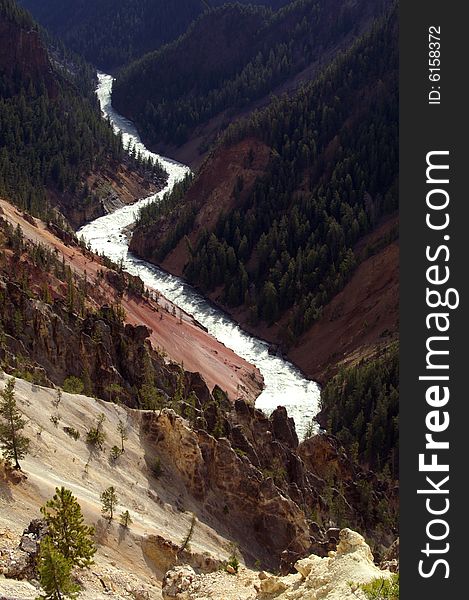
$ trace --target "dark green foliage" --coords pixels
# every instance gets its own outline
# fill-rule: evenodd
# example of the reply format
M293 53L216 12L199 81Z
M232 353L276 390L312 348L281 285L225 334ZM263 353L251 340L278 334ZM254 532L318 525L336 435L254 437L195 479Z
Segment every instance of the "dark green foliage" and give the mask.
M33 27L33 21L31 17L28 13L18 6L17 0L0 0L0 16L5 18L21 27Z
M110 459L114 462L116 462L123 452L119 446L115 445L111 448L110 455Z
M70 437L76 441L80 438L80 432L72 427L67 426L63 428L65 432Z
M207 12L196 21L181 38L157 51L149 54L119 72L114 87L113 102L118 109L135 121L150 144L165 142L180 144L186 141L196 126L206 122L213 116L228 110L226 122L233 113L268 95L288 79L300 72L336 47L350 33L354 34L361 21L378 12L380 5L364 0L353 5L342 0L297 0L275 13L260 6L230 4Z
M329 432L338 437L346 449L356 456L360 462L377 471L384 471L395 480L398 476L398 422L399 400L399 364L398 347L394 347L378 358L343 370L326 385L321 396L322 409L320 418Z
M288 345L320 317L323 306L347 283L357 264L354 248L357 242L373 229L381 216L397 209L397 177L398 69L396 20L394 13L379 22L347 52L337 58L315 82L303 88L292 98L274 98L268 108L232 125L216 151L222 153L224 145L231 146L241 140L258 139L270 147L272 157L264 176L259 177L250 191L243 190L243 198L235 209L221 216L215 230L202 232L190 252L185 274L189 281L209 293L222 288L218 298L230 307L245 306L254 325L260 320L272 324L287 313L289 317L283 328L284 343ZM155 248L153 257L161 260L167 248L176 244L173 234ZM191 211L190 203L183 200L174 211L175 215ZM165 205L172 206L170 197Z
M165 240L164 244L158 250L157 256L154 258L160 259L168 254L177 244L179 240L191 230L196 216L196 211L190 206L182 204L181 201L189 188L193 178L192 174L188 174L181 182L176 183L171 192L165 194L162 200L148 204L140 209L136 225L144 227L158 219L163 218L169 214L178 213L177 223Z
M98 200L84 181L88 175L112 164L116 166L123 158L123 150L120 136L115 135L109 123L102 118L95 92L95 73L89 66L57 45L47 49L45 39L35 30L37 65L30 65L21 55L20 39L26 36L25 29L31 39L30 29L36 29L29 16L13 2L1 0L0 20L10 32L11 38L0 41L0 57L2 53L1 44L17 44L18 65L0 64L0 192L31 213L42 218L53 218L52 205L59 204L65 213L72 200L84 207ZM158 176L162 174L161 167L148 164L140 157L129 159L133 166Z
M105 418L104 414L101 414L97 422L96 426L90 428L87 433L86 437L86 441L89 446L95 449L99 450L103 450L106 437L105 433L102 428Z
M48 526L48 535L53 545L73 566L86 567L92 564L92 559L96 551L93 541L94 529L84 524L84 520L79 503L69 490L63 488L56 488L54 497L40 509Z
M21 412L17 408L15 396L15 378L9 378L4 389L0 395L0 447L4 457L7 461L12 462L15 469L20 469L20 465L19 460L23 459L28 452L30 441L22 432L26 424L26 420L22 416Z
M174 39L183 33L189 24L209 5L214 6L224 3L224 0L212 0L208 3L201 0L120 0L117 5L116 0L66 0L21 0L22 4L32 12L39 22L61 37L67 45L104 69L113 69L128 62L161 45ZM257 4L280 6L290 0L257 0ZM251 0L240 0L245 4Z
M64 598L76 598L80 589L72 580L72 573L73 565L72 561L64 557L55 547L50 537L46 536L42 541L40 547L40 552L38 558L38 571L40 584L45 593L39 597L48 600L61 600Z
M367 584L363 584L361 588L364 592L367 599L370 600L399 600L399 574L393 574L390 579L377 579Z
M63 391L73 394L79 394L83 393L84 389L84 385L83 381L79 378L75 376L69 376L64 380L63 387Z
M110 521L113 520L114 512L118 504L118 497L115 488L111 486L104 491L103 491L101 495L102 509L102 514L107 517Z

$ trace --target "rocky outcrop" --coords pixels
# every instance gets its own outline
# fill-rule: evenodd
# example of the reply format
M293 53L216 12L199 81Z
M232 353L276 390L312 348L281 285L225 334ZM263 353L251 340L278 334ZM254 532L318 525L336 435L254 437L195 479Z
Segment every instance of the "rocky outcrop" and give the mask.
M121 162L102 165L86 177L86 184L90 193L89 197L85 200L77 195L65 192L59 195L54 199L69 223L76 230L83 225L99 217L113 212L128 204L132 204L138 199L160 191L166 185L167 175L151 175L136 164L130 163L130 159L124 155Z
M84 318L69 312L61 301L49 304L33 299L15 283L6 280L2 286L3 302L0 308L0 316L6 338L6 346L0 352L5 359L10 355L9 363L15 365L17 369L41 366L48 380L60 385L70 376L81 378L89 394L93 392L104 398L108 398L110 384L121 385L123 395L131 402L130 387L143 383L143 366L148 357L151 361L151 354L144 341L150 335L147 329L143 340L137 329L129 325L124 327L116 318L114 311L110 308L103 307L99 314L90 314ZM164 372L164 364L153 358L155 372Z
M353 600L364 597L358 585L380 578L388 579L391 575L389 571L383 571L375 566L370 548L361 535L349 529L342 529L340 533L340 541L335 552L331 552L330 556L323 558L313 555L299 561L294 565L300 576L282 578L270 577L262 581L260 587L259 600L275 597L279 600L315 600L319 598L326 600Z
M163 583L163 599L168 600L191 600L197 598L208 600L218 600L221 596L226 600L309 600L365 600L365 595L359 586L375 579L390 579L391 573L387 570L381 570L375 566L370 548L361 535L349 529L342 529L340 533L340 540L336 552L331 552L329 556L322 558L313 554L295 563L296 574L283 577L279 577L263 572L255 572L241 568L237 575L229 575L223 571L208 575L197 575L189 566L180 566L166 573Z
M239 399L227 419L225 434L238 454L248 460L261 471L265 478L271 478L284 495L293 500L303 511L309 524L311 545L309 551L324 556L337 545L338 526L348 526L364 531L374 546L374 550L380 559L398 532L391 526L385 531L379 526L386 512L390 524L395 519L398 511L398 489L392 482L379 477L350 458L336 437L326 434L315 435L299 443L292 423L283 407L277 408L269 418ZM290 547L282 552L280 566L283 572L288 572L299 557Z
M237 541L248 558L262 560L267 564L278 565L281 552L287 548L296 553L304 553L310 546L309 529L303 512L297 504L277 487L271 477L267 477L245 457L236 452L228 439L224 438L217 439L202 430L194 431L188 427L187 423L172 411L166 410L159 416L148 414L144 417L143 430L150 447L161 459L183 482L189 494L195 498L205 510L222 522Z
M199 572L206 573L215 571L223 565L222 561L215 558L207 552L203 553L193 551L187 547L183 549L173 542L158 535L145 536L141 543L142 548L147 563L151 565L154 571L162 578L165 573L180 563L195 569Z
M47 534L47 526L42 519L34 519L24 531L17 547L0 553L0 574L3 574L6 578L20 580L31 580L37 578L36 567L41 539ZM7 530L3 535L8 535Z
M121 400L132 406L138 406L138 392L145 383L154 380L162 398L169 398L174 394L181 372L180 366L168 362L152 348L149 339L151 332L147 326L125 324L122 315L111 303L116 296L124 291L135 296L142 292L143 284L134 278L111 271L122 284L122 289L108 277L108 305L102 303L103 291L95 289L83 279L67 274L65 267L53 254L43 253L17 236L2 219L0 228L5 236L3 259L0 265L0 355L7 373L32 378L36 384L63 386L65 380L71 376L81 378L86 394L95 394L106 400ZM190 394L193 384L199 398L211 397L202 377L182 371L186 384L186 393ZM46 256L43 263L37 256ZM17 246L18 253L12 249Z

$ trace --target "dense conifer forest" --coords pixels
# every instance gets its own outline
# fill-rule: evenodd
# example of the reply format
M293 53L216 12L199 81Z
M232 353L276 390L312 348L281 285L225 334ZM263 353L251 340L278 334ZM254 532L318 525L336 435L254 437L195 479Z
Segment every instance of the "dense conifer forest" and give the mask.
M271 158L267 171L247 194L243 192L243 176L239 176L232 192L236 208L220 216L214 229L204 231L190 247L185 272L186 278L207 293L217 291L218 297L229 307L242 306L249 311L251 322L272 324L288 314L284 330L285 343L290 343L320 317L322 308L346 283L357 266L354 245L377 224L382 216L397 209L397 79L396 20L394 14L379 22L349 50L337 58L314 83L304 87L292 98L274 98L268 108L232 125L227 131L215 153L246 139L259 139L270 148ZM153 251L153 260L160 261L190 230L197 211L191 203L179 202L179 197L175 200L167 199L161 207L150 207L142 212L136 232L145 231L161 218L178 220L179 228L171 231ZM204 167L210 170L210 157ZM246 155L247 164L253 158Z
M356 3L338 0L296 0L276 12L257 6L226 5L202 15L182 37L158 51L149 54L119 72L113 90L113 103L121 112L135 121L150 144L169 143L180 145L189 139L197 126L224 112L222 119L228 123L233 115L273 92L287 80L311 66L327 60L337 47L348 43L350 36L356 35L371 16L380 12L381 4L366 0Z
M96 83L94 69L56 43L47 50L44 41L30 16L10 0L0 0L0 23L5 34L5 63L0 62L0 193L7 196L22 208L38 216L49 217L50 198L70 194L77 196L85 204L93 201L92 194L84 183L85 176L111 162L117 163L124 157L121 139L102 118L94 91ZM35 61L33 65L12 64L7 51L9 45L13 52L25 52L22 40L26 35ZM133 162L134 166L148 171L152 175L161 175L161 168L137 158Z
M180 583L202 592L199 582L205 580L213 597L264 597L271 590L313 599L323 592L350 599L366 592L389 595L392 569L398 569L399 456L398 235L398 28L396 0L74 0L0 0L0 379L0 487L7 493L8 509L1 516L0 572L12 598L28 587L35 598L40 584L47 598L103 595L169 598ZM139 137L124 115L134 120L144 144L174 158L160 163L142 157ZM96 74L99 67L117 76L110 110L110 78ZM52 501L44 498L50 486L60 485ZM87 576L83 570L97 552L97 561ZM102 116L96 90L98 94L113 123Z
M36 19L52 32L62 38L68 46L102 69L114 69L176 38L183 33L192 21L204 11L224 3L224 0L122 0L117 4L115 0L66 0L21 0L22 5L32 12ZM257 0L255 4L262 4L276 8L289 2L289 0ZM244 4L250 4L249 0L237 0Z
M319 419L326 429L338 438L353 457L377 472L384 472L387 476L398 477L398 443L399 383L399 354L397 344L379 357L340 371L325 387L321 397L322 409Z

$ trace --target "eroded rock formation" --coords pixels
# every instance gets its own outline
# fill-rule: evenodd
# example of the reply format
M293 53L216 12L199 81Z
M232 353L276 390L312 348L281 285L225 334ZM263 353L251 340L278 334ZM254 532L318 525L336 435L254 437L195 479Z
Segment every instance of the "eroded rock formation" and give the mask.
M179 566L167 573L163 583L163 599L168 600L193 600L197 599L212 600L219 600L221 588L226 600L309 600L361 600L365 597L359 585L381 578L386 579L392 577L389 570L381 570L375 566L370 548L361 535L349 529L342 529L340 533L340 539L336 552L331 552L328 557L320 557L313 554L295 563L296 573L281 578L264 572L258 573L241 568L237 575L230 575L225 572L220 572L207 575L197 575L189 566Z

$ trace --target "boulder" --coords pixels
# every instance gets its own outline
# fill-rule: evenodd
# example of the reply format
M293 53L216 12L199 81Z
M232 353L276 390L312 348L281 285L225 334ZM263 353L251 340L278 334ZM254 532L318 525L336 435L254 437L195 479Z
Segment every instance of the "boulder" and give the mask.
M167 572L163 580L162 591L163 600L189 600L190 596L188 595L191 584L196 578L196 573L189 565L175 567Z

